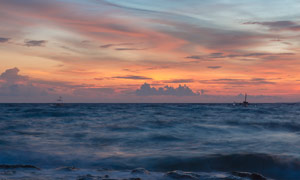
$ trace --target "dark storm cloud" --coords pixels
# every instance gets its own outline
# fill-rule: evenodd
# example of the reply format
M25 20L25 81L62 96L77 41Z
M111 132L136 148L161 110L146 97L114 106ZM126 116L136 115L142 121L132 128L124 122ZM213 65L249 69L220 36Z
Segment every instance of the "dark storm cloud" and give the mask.
M48 41L42 40L26 40L24 45L30 47L37 47L44 46L47 42Z
M149 80L153 79L148 77L142 76L138 76L131 75L127 76L116 76L111 78L124 79L140 80Z
M182 86L180 85L176 88L168 86L163 87L159 88L151 87L151 85L146 83L144 83L140 88L135 91L136 95L141 96L195 96L199 95L199 93L195 93L187 86L186 85Z

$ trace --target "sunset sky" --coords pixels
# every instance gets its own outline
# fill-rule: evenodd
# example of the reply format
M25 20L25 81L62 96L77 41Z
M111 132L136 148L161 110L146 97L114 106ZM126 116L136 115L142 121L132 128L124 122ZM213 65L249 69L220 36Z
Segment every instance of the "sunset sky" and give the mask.
M243 100L242 94L248 92L250 102L300 102L300 0L183 0L77 0L0 0L0 102L53 102L61 95L66 102L230 102Z

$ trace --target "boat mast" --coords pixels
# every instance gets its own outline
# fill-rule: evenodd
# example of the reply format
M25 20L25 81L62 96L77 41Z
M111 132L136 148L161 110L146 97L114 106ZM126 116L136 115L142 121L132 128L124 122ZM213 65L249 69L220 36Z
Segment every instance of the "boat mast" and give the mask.
M63 100L61 96L59 96L59 98L57 100L58 103L63 103Z

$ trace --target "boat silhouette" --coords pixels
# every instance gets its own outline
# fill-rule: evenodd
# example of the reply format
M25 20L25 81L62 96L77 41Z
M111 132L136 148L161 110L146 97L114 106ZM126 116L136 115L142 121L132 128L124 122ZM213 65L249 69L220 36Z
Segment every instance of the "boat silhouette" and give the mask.
M238 105L246 107L250 104L249 103L247 100L247 93L245 93L245 98L243 102L239 103L234 102L234 105Z
M243 103L241 104L246 107L250 104L247 102L247 93L245 93L245 99Z
M63 106L63 100L61 96L60 95L58 99L57 100L57 101L55 105L58 106Z

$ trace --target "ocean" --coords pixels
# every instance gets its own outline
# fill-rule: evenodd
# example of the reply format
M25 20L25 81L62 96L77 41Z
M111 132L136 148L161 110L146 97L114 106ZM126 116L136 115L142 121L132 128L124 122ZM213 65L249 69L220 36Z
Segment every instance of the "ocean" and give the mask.
M164 180L181 179L226 180L263 179L286 180L300 180L300 104L251 104L247 107L230 104L63 104L63 106L56 106L52 104L0 104L0 179L93 179Z

